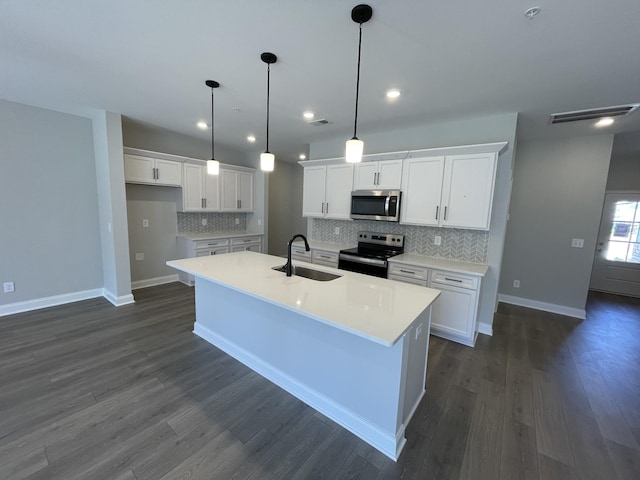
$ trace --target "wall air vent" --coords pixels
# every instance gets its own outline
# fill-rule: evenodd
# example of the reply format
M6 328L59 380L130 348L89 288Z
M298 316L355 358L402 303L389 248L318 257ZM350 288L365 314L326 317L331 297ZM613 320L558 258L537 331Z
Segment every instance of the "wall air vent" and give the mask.
M321 126L326 125L330 123L328 120L324 119L320 119L316 120L308 122L307 123L314 126Z
M596 119L607 117L624 116L633 112L640 104L630 104L626 105L608 107L560 113L550 114L550 123L553 124L567 123L571 122Z

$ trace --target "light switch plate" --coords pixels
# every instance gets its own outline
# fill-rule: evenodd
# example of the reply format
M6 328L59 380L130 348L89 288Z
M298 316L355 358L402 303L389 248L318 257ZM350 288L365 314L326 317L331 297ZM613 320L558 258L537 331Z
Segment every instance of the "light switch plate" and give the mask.
M5 282L3 283L4 293L11 293L15 291L15 287L14 282L10 281L9 282Z
M138 261L144 260L144 253L136 253L135 255L135 259Z
M149 221L148 219L144 219L143 218L142 223L143 228L148 228L149 226Z

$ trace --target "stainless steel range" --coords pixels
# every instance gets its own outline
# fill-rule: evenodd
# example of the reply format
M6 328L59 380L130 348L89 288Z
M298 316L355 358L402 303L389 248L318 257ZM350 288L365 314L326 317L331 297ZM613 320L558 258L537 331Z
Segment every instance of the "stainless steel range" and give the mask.
M388 234L362 231L358 233L358 246L354 248L341 250L339 253L339 261L338 268L341 269L380 277L387 278L387 274L388 264L387 259L396 255L402 254L404 250L404 235Z

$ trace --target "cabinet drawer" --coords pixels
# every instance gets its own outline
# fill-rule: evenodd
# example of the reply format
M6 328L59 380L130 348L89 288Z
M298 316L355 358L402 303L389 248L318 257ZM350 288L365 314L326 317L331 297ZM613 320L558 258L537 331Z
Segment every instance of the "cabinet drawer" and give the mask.
M231 244L232 246L237 245L244 245L254 243L260 243L261 241L261 237L259 236L253 236L249 237L241 237L231 238Z
M229 241L228 237L223 239L213 239L195 242L195 250L201 249L212 248L224 246L229 246Z
M464 275L443 271L433 270L431 274L431 283L454 286L467 289L478 290L478 277Z
M412 265L406 265L391 263L389 263L388 276L396 276L409 278L422 281L426 287L428 277L428 273L429 271L427 267L424 267Z
M311 262L311 251L306 251L304 247L292 246L291 249L291 253L293 258L297 259L302 261Z
M401 276L390 274L389 273L388 278L389 279L405 283L412 284L425 287L427 286L427 282L426 279L421 279L404 276Z
M337 267L338 263L338 252L331 252L319 250L312 250L312 263L317 264L321 264L334 267Z
M215 248L211 248L199 249L195 251L195 257L200 257L213 255L217 255L229 253L229 248L227 247L213 247Z

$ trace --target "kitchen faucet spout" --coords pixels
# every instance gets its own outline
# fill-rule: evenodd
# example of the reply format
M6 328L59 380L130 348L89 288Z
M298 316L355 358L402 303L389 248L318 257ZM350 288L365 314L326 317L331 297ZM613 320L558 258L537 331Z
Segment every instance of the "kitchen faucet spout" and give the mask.
M305 236L301 234L296 234L291 238L287 244L287 262L285 266L286 274L287 278L288 277L292 276L292 270L293 272L291 257L291 250L292 244L296 238L301 238L304 242L306 252L307 251L311 251L307 240Z

